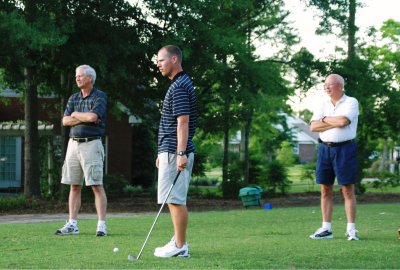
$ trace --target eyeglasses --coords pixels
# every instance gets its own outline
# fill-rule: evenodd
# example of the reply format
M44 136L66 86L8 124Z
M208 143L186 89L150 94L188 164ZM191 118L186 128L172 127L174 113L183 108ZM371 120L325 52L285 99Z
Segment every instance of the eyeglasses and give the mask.
M324 84L324 89L328 89L335 85L339 84L337 83L331 83L329 84Z

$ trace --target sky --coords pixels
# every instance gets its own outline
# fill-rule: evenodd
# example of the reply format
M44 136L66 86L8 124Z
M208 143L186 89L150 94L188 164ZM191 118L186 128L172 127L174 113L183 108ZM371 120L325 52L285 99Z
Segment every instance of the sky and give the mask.
M293 26L298 29L298 33L302 40L298 48L305 47L313 54L320 58L324 58L334 54L334 49L336 45L343 45L343 41L340 41L332 37L320 37L315 35L315 30L318 24L316 19L314 19L312 9L305 10L305 5L299 0L285 0L285 5L291 12L289 20L293 22ZM357 35L358 38L365 36L365 33L368 28L372 26L379 28L383 22L390 18L400 22L400 0L362 0L366 7L356 9L356 24L359 28ZM312 110L315 106L315 102L319 100L324 94L322 90L311 89L306 97L301 97L297 96L290 99L290 104L295 111L306 109ZM319 85L317 89L322 89Z

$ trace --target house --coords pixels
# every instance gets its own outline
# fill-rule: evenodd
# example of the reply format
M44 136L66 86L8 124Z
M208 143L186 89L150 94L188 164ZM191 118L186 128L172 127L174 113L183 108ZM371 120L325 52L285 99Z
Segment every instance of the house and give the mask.
M0 93L0 189L23 188L24 148L24 106L19 93L6 89ZM116 104L121 113L117 116L109 112L107 118L106 134L103 141L105 149L105 173L121 175L130 182L133 173L132 169L133 151L133 125L140 123L140 119L134 116L126 107L121 104ZM64 109L56 98L52 97L39 97L39 124L38 126L39 136L47 138L48 142L47 146L50 153L57 153L61 159L61 120ZM49 159L47 168L51 168L52 163ZM49 179L49 181L60 181L60 179Z
M299 157L301 163L309 163L314 161L316 156L316 147L318 143L318 138L319 136L317 132L311 132L308 124L304 121L299 118L288 115L287 114L286 119L288 127L293 131L294 139L296 145L294 151Z

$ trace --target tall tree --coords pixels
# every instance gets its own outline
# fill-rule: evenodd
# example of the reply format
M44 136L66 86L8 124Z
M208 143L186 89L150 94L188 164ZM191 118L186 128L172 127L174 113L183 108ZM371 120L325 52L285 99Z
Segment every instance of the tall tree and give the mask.
M7 81L17 89L24 89L25 117L25 141L24 156L25 160L24 173L24 194L28 197L40 197L39 149L38 116L37 88L40 82L38 74L48 61L53 49L64 43L66 39L61 28L55 25L50 7L51 1L38 1L26 0L24 1L9 1L0 3L0 31L4 33L2 43L3 50L1 56L0 65L5 68ZM23 80L24 84L20 83Z

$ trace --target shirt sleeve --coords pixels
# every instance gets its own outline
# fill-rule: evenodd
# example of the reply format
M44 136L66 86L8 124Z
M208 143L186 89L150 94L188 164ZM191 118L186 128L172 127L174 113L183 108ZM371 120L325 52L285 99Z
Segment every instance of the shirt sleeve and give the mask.
M70 98L68 100L65 111L64 112L64 116L70 116L74 111L74 107L73 96L70 96Z
M344 103L343 114L343 116L347 117L351 122L358 118L359 112L359 105L357 99L353 98L348 98L347 102Z
M188 91L184 88L176 88L173 94L173 115L176 117L183 115L189 115L190 113L190 107L189 96Z
M104 119L106 114L107 99L107 95L104 93L100 94L102 95L99 94L95 100L90 112L95 113L97 114L99 118Z

